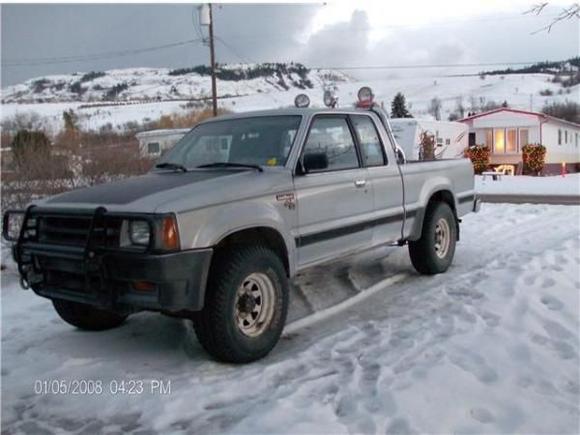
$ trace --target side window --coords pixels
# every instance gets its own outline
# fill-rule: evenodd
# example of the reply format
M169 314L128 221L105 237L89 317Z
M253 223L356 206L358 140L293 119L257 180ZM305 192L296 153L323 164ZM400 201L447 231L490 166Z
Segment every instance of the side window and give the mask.
M151 154L159 154L160 152L160 144L157 142L151 142L147 144L148 153Z
M329 165L322 171L328 171L344 169L350 169L359 167L358 159L354 142L349 128L346 119L341 117L316 117L312 123L308 137L303 152L304 155L311 154L324 154Z
M365 166L381 166L385 164L385 158L382 144L375 126L372 120L368 116L362 115L352 115L351 119L360 142L362 155Z

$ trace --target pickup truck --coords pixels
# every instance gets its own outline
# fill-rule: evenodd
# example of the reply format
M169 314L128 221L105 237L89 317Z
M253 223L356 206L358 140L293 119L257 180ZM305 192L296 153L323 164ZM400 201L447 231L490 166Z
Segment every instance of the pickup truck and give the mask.
M471 161L464 159L417 162L407 162L395 143L386 114L374 105L368 109L292 108L221 116L198 124L161 158L155 168L145 175L64 193L35 202L23 210L7 211L3 223L3 236L13 242L13 252L23 287L51 300L58 315L68 323L85 330L104 330L121 325L130 314L146 310L189 319L203 348L217 360L238 363L254 361L267 355L279 340L287 316L290 278L306 268L386 244L407 246L413 266L420 274L438 274L448 270L454 255L461 216L478 209Z

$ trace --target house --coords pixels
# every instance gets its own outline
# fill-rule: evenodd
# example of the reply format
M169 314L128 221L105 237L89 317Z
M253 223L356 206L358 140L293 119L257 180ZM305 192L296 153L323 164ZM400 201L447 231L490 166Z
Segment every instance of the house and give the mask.
M439 121L413 118L397 118L389 120L395 138L397 142L403 149L408 160L418 160L421 140L421 134L426 133L433 136L435 141L435 158L456 158L463 157L463 153L467 145L468 128L465 124L458 122Z
M481 113L459 120L469 127L469 145L486 145L491 149L490 160L491 166L508 165L513 166L515 173L521 173L522 165L522 147L528 144L543 144L546 148L545 164L543 173L547 175L561 174L562 165L565 164L567 172L580 172L580 125L541 113L501 107L493 110Z
M161 129L145 131L137 133L136 136L139 142L139 153L141 157L150 158L154 159L162 155L167 150L173 147L190 129L186 128L182 129Z

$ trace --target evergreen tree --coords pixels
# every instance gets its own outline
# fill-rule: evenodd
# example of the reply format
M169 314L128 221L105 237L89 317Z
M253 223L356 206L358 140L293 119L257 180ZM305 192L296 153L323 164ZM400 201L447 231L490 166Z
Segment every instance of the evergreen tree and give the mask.
M406 105L406 100L404 95L400 92L395 95L395 96L391 104L391 118L412 118L412 115L408 111Z

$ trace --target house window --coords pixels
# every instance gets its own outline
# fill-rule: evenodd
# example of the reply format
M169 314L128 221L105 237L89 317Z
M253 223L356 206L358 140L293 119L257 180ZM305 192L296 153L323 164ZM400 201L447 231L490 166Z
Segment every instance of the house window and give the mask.
M527 129L520 129L519 132L519 148L520 150L525 146L529 144L529 130Z
M448 138L449 139L445 139L445 143L446 145L450 145L451 144L451 140Z
M491 151L493 148L493 130L491 129L486 129L485 134L485 144Z
M568 130L565 130L565 141L564 141L567 145L568 141Z
M507 129L506 140L506 152L509 153L516 153L517 151L517 129L513 128L511 129Z
M579 134L577 133L575 133L575 146L577 149L579 142Z
M160 151L160 144L157 142L147 143L148 154L158 154Z
M505 151L505 130L503 129L495 129L494 132L494 153L504 153Z
M562 145L562 131L560 128L558 131L558 145Z

